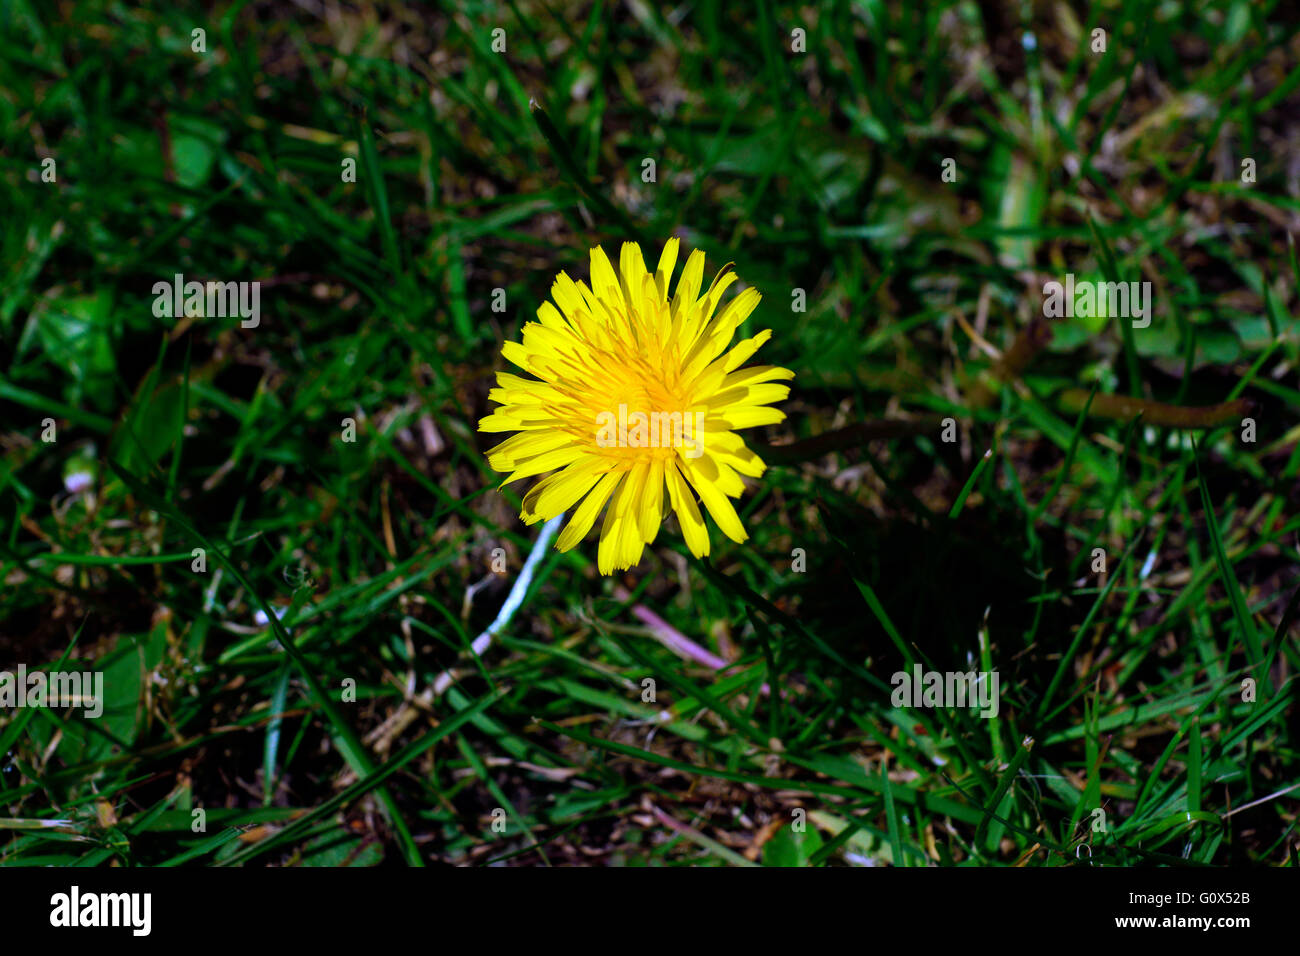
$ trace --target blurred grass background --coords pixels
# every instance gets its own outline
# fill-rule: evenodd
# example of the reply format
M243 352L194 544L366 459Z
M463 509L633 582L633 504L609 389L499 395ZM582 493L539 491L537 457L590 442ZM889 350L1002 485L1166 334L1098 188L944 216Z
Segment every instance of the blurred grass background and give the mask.
M1300 186L1300 10L1280 0L1071 2L581 3L157 3L0 1L0 669L60 665L105 673L106 715L31 708L0 713L0 864L374 865L385 863L664 865L1296 865L1300 755L1296 754L1297 307ZM588 248L636 238L652 263L671 234L765 294L743 331L775 330L761 359L796 371L785 424L746 436L782 445L876 418L953 417L959 441L921 427L772 467L741 502L751 541L694 561L672 528L631 573L596 576L593 539L564 556L546 549L521 607L480 660L466 651L500 609L536 538L482 455L494 437L476 434L503 342L517 338L561 268L585 279ZM1111 319L1053 319L1050 341L1010 376L999 357L1042 313L1042 283L1066 277L1151 281L1156 311L1148 329ZM918 661L935 670L998 669L1003 697L998 717L892 706L890 675ZM1065 388L1193 406L1250 399L1257 441L1237 423L1190 432L1062 408ZM261 283L261 320L154 317L152 286L175 276ZM728 664L674 654L682 635Z

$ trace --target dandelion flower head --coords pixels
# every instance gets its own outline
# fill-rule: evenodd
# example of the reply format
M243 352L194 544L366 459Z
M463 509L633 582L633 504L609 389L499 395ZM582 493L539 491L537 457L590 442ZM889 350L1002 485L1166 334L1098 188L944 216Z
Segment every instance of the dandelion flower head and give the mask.
M564 552L588 535L604 507L597 564L602 575L637 565L647 544L653 543L669 508L675 513L688 549L698 557L709 554L710 541L700 504L726 536L739 543L748 537L731 500L745 490L741 476L760 478L766 466L735 432L784 420L784 413L770 405L787 398L792 371L774 366L741 366L771 337L769 329L731 345L735 333L761 300L758 291L748 287L722 305L723 294L737 277L728 265L703 292L704 253L692 251L670 296L680 241L674 237L665 244L655 273L649 273L636 243L622 245L617 272L600 246L590 251L590 286L561 271L534 321L524 324L521 342L506 342L502 355L531 378L500 371L489 397L501 405L478 423L481 432L518 432L487 452L492 468L509 473L503 484L548 473L524 494L521 520L530 525L575 508L556 545Z

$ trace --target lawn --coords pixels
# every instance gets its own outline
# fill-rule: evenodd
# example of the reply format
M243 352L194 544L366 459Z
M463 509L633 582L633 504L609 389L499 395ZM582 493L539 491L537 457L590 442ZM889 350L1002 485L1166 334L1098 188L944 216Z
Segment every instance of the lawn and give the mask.
M1300 523L1300 10L1283 0L650 3L552 0L441 4L268 0L237 3L0 2L0 865L1295 866L1299 861ZM651 271L670 238L680 242L673 287L703 252L703 292L726 265L737 277L717 307L761 293L734 341L772 331L751 364L789 369L775 418L737 432L766 467L730 497L746 540L729 537L702 496L707 555L663 500L664 525L631 566L601 573L600 527L562 552L551 513L520 520L535 476L509 483L488 455L508 435L479 430L539 315L559 272L596 286L590 251L637 243ZM7 699L37 670L85 676L82 697ZM618 393L631 371L600 365L582 387Z

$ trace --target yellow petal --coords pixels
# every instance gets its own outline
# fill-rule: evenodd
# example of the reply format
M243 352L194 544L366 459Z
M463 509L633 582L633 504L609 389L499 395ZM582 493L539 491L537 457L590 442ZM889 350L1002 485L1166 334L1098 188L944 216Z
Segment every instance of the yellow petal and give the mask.
M639 463L630 470L626 485L626 492L619 503L620 519L619 539L616 548L619 568L630 567L638 562L645 544L640 532L640 522L644 501L644 490L649 471L649 463Z
M635 242L626 242L621 246L620 255L620 274L623 281L623 292L629 304L633 302L641 293L642 285L642 277L646 275L647 271L640 248Z
M786 400L790 391L789 386L773 383L732 388L717 392L707 399L706 404L712 409L726 409L737 406L749 406L766 405Z
M686 464L687 477L723 533L738 543L744 542L748 537L738 516L727 497L720 489L716 481L706 477L705 473L709 469L709 465L701 465L702 459Z
M660 300L667 303L667 294L679 249L679 240L676 236L666 241L663 248L656 272L655 281Z
M677 318L684 315L687 310L695 305L702 280L705 257L704 253L697 249L690 254L682 275L678 282L672 304L673 316Z
M549 430L521 432L490 449L487 453L489 463L494 470L507 471L514 467L517 461L547 452L573 442L572 437L563 432Z
M742 365L771 337L771 329L765 329L753 336L743 340L728 351L724 357L724 365L725 371L730 372Z
M731 429L739 429L779 423L784 420L786 416L784 412L778 409L767 406L746 407L742 406L730 408L711 416L706 424L710 421L716 421Z
M523 427L523 421L516 416L499 411L482 418L478 425L478 431L485 432L517 431Z
M594 488L577 508L569 522L557 540L557 549L566 553L588 533L605 502L623 477L624 472L608 472L598 481Z
M662 503L664 483L664 460L655 458L650 464L645 487L639 525L642 538L648 543L653 543L658 533L662 520Z
M599 458L590 457L573 463L563 470L541 481L528 492L523 501L524 509L545 519L549 519L569 509L593 487L601 474L608 469L608 464Z
M722 388L729 388L743 385L756 384L776 379L791 379L795 377L793 372L787 369L776 366L754 366L737 370L727 375L722 382Z
M570 445L525 460L516 464L515 469L502 483L503 486L524 477L529 477L560 468L590 453L578 445Z
M765 463L732 432L725 432L715 437L714 447L710 451L718 460L728 465L738 473L754 478L760 477L766 469ZM735 447L720 447L721 443L715 440L723 436L730 436L735 438L739 444Z
M703 332L685 356L683 378L689 380L724 350L731 341L737 328L746 320L761 300L761 295L752 287L746 289L733 299Z
M614 297L617 305L625 306L619 281L607 256L602 247L596 246L591 249L590 256L592 290L597 298Z
M671 503L677 515L683 535L688 547L697 558L709 555L709 542L708 533L695 501L693 493L675 463L670 462L666 467L665 472Z
M631 480L625 480L619 486L606 512L600 535L598 551L598 569L601 574L608 575L620 567L623 527L629 521L634 519L628 515L629 490L632 484Z

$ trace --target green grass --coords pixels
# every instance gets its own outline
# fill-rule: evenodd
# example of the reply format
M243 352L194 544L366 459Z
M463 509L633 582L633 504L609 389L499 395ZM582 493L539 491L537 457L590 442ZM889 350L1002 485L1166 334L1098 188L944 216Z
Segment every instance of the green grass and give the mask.
M1031 5L883 1L797 5L546 3L351 6L324 20L293 4L0 3L0 665L102 671L107 701L100 720L67 708L0 709L0 863L7 865L415 865L797 865L1296 865L1300 770L1295 733L1299 433L1296 125L1300 100L1300 22L1279 0ZM650 260L674 233L765 295L741 333L774 330L759 359L797 372L783 425L746 433L751 442L789 446L737 504L751 539L694 560L671 524L632 572L599 577L594 536L566 555L545 547L521 603L480 658L468 648L495 619L538 538L482 453L496 441L476 431L504 342L516 340L560 270L585 278L588 248L638 239ZM1050 320L1051 342L1028 344L1047 280L1151 281L1155 308L1147 329L1116 318ZM894 705L890 675L916 664L938 671L998 670L999 713ZM261 320L155 317L152 287L173 277L261 282ZM1193 411L1194 432L1161 424L1161 405L1209 406L1249 399L1256 441L1236 418ZM730 663L718 670L669 649L665 627ZM89 492L65 492L65 473L91 469Z

